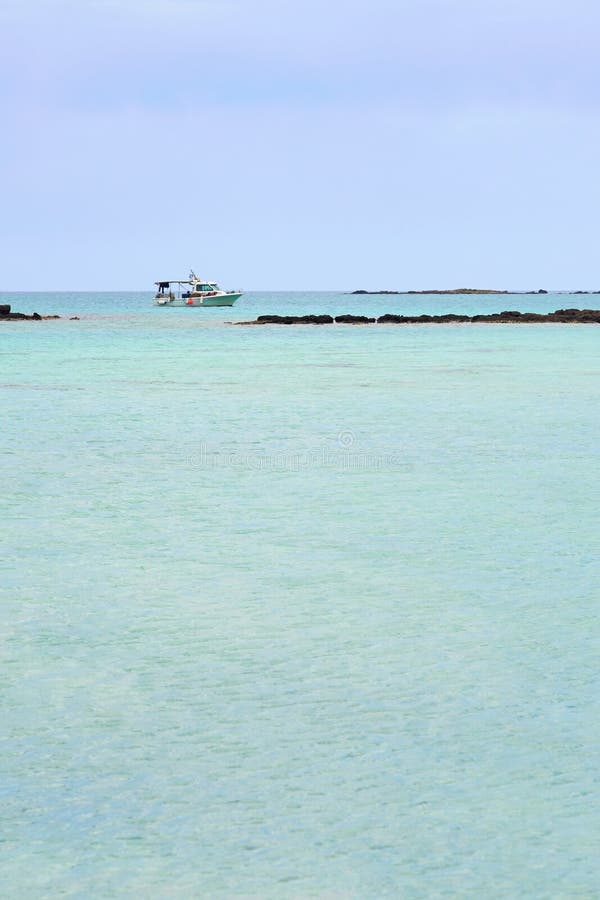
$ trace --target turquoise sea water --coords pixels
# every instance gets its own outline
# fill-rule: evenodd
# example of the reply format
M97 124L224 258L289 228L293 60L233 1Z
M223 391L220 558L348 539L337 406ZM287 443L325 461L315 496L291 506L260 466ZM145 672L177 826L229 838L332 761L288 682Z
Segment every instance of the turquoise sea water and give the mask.
M81 316L81 320L0 325L2 437L2 753L0 758L2 894L9 897L278 898L595 897L598 890L598 673L600 328L593 325L235 327L225 323L267 312L401 312L531 310L594 304L592 297L358 297L280 293L247 295L233 310L152 309L148 294L2 295L18 310Z

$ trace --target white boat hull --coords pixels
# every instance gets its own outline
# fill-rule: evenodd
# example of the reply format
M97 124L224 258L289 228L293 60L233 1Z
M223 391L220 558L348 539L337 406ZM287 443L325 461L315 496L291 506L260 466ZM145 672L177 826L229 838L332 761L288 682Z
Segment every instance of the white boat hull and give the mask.
M206 297L198 296L183 298L175 298L171 299L167 296L163 297L158 296L154 298L154 305L169 307L231 307L242 295L241 291L237 293L231 292L221 292Z

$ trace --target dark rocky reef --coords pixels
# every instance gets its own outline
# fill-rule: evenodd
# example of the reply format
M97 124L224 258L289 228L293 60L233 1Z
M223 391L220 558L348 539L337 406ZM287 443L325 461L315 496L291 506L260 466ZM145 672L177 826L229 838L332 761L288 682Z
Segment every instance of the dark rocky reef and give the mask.
M428 324L473 323L507 324L532 323L600 323L600 310L568 308L548 313L535 313L510 310L489 314L479 314L471 316L458 314L424 315L409 316L397 314L385 314L376 319L365 316L348 314L334 317L327 315L283 316L275 315L261 315L256 320L236 323L246 325L282 324L286 325L301 324L384 324Z
M335 317L335 322L345 324L368 324L375 323L377 319L365 316L349 314L341 315Z
M332 324L334 320L332 316L328 315L314 315L292 316L266 315L262 315L257 318L256 323L250 323L246 322L240 324L328 324Z
M55 315L43 316L35 312L31 315L22 313L11 312L11 306L7 304L2 304L0 307L0 321L12 321L16 320L37 321L52 319L60 319L60 315Z
M333 324L334 322L345 324L371 324L376 322L376 318L359 315L346 314L334 317L330 315L323 314L321 315L287 316L273 315L262 315L257 318L256 322L243 322L238 324Z

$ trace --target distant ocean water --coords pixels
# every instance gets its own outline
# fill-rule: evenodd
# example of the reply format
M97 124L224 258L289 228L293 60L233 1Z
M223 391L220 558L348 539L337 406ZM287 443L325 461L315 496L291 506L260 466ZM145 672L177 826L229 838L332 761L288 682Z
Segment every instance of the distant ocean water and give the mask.
M600 305L600 295L545 294L485 295L357 295L339 292L247 292L233 308L202 309L202 316L195 324L209 324L225 321L237 321L264 313L285 314L327 312L335 315L347 312L379 315L389 312L410 314L456 312L470 315L515 308L523 311L546 312L567 306L596 307ZM66 315L96 315L117 317L142 315L145 321L161 322L162 314L167 310L151 307L152 293L147 292L0 292L0 303L12 303L14 311ZM184 321L188 324L187 309L172 309L168 312L185 317ZM153 320L147 319L150 314L160 318Z
M596 897L598 882L598 594L600 331L596 325L233 327L227 323L267 313L546 311L596 300L561 296L377 297L297 293L247 294L234 309L155 309L148 293L0 295L18 311L78 315L81 321L0 324L2 487L2 844L4 897L354 898L419 897Z

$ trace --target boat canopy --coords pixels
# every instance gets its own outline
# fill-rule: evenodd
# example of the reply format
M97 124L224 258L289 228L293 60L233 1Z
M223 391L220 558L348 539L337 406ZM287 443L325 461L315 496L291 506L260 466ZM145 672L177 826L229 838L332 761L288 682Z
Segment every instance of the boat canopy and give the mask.
M192 279L172 279L168 280L156 281L155 283L160 289L164 289L168 288L172 284L196 284L201 283L197 277ZM202 284L213 286L217 285L217 282L204 281Z

